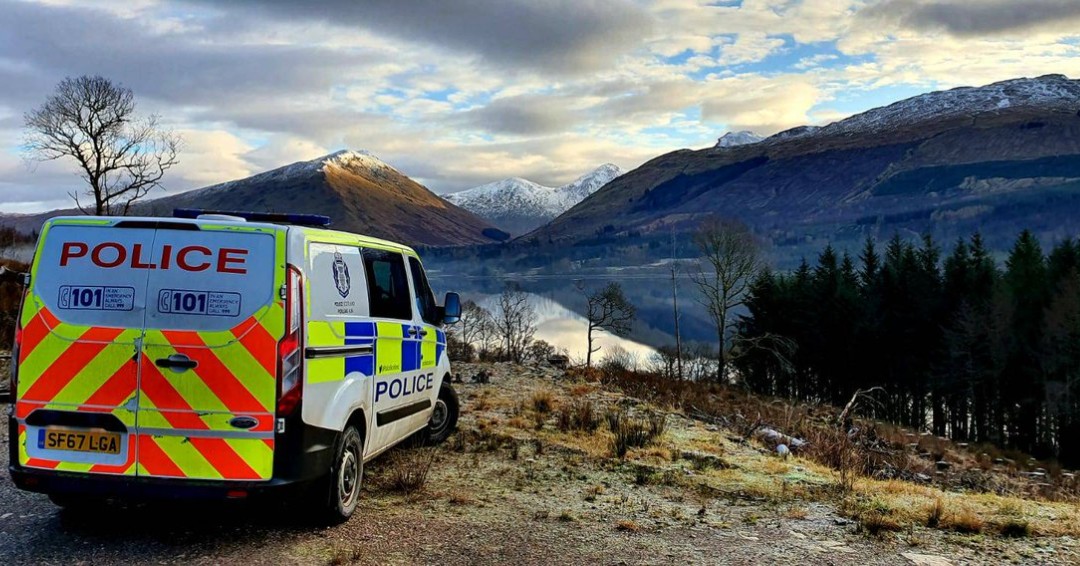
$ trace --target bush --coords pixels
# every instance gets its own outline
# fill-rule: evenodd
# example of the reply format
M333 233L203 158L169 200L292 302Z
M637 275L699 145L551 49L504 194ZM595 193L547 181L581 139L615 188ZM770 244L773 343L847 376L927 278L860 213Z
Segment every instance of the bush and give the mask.
M436 455L436 447L399 450L391 453L382 483L388 489L405 494L410 494L421 491L426 484L430 470Z
M531 402L534 410L538 413L542 415L549 413L555 408L555 400L552 392L545 390L541 390L534 393L531 398Z
M652 413L647 414L645 418L635 418L631 417L621 410L615 410L605 415L608 425L614 437L612 443L612 450L619 458L624 458L630 448L641 448L649 445L659 439L666 429L665 415Z
M557 414L556 424L561 432L582 431L590 433L595 432L599 425L599 419L595 412L593 403L589 400L575 399L566 406Z
M637 367L637 357L618 345L610 347L607 354L600 363L601 372L606 376L612 376L624 374L628 372L636 371Z

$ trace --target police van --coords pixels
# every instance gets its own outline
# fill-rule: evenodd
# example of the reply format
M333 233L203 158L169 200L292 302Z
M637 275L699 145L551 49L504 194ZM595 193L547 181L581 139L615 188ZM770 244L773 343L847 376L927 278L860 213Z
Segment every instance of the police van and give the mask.
M292 489L331 518L345 521L356 508L364 463L406 438L419 434L432 443L444 440L456 427L459 406L451 384L443 327L460 317L459 296L449 292L442 307L437 304L416 251L397 243L322 228L330 219L318 216L176 210L176 218L58 217L44 223L32 265L16 333L10 425L10 473L18 488L45 493L60 506L81 506L106 498L241 498Z

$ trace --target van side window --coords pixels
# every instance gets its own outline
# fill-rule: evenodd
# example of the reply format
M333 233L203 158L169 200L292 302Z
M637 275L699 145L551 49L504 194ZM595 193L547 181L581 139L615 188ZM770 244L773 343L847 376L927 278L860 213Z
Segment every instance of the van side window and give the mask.
M370 313L372 317L411 320L412 312L410 305L412 299L408 284L404 260L402 254L372 249L363 249L362 253L367 280L369 295Z
M417 258L409 257L409 261L412 278L415 289L415 302L424 322L431 324L438 324L438 320L437 305L421 265Z

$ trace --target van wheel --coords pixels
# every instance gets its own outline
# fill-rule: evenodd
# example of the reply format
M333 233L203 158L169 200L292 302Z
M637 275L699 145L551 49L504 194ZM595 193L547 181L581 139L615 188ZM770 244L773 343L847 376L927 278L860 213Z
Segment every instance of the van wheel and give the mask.
M457 395L453 388L444 381L439 392L427 430L426 438L427 444L438 444L444 441L456 430L459 413L459 403Z
M325 518L331 523L340 523L349 519L358 505L363 473L363 441L359 432L355 426L348 425L342 433L335 454L334 464L330 476L330 486Z

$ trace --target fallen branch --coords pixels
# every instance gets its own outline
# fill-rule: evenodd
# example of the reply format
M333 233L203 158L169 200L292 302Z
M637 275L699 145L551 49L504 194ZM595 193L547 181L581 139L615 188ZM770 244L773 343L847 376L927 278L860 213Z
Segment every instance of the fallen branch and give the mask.
M869 394L879 390L884 392L884 387L876 386L865 390L860 389L856 391L837 418L837 425L842 426L847 420L849 413L855 406L858 400L862 397L869 397Z

